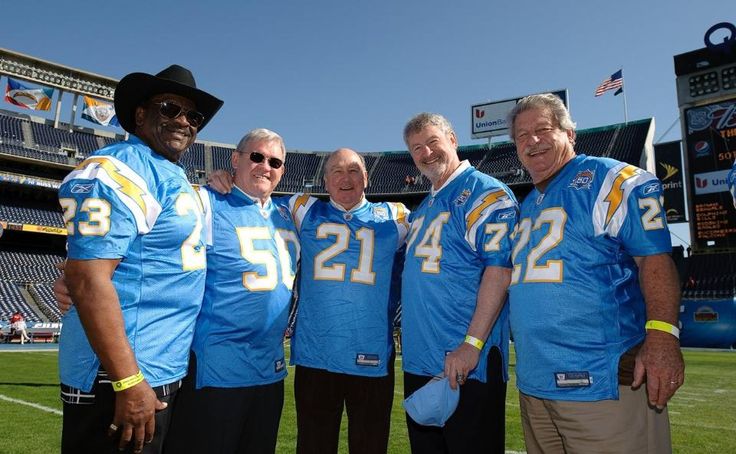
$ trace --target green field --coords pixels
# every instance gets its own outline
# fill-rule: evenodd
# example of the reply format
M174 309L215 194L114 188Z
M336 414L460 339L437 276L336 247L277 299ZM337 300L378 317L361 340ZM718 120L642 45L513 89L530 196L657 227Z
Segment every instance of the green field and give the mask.
M686 363L686 382L669 405L672 428L674 453L736 453L736 352L684 351ZM0 454L59 453L61 417L58 413L62 409L58 396L56 352L0 352ZM389 453L409 453L404 415L401 405L403 383L401 374L397 373L396 387ZM286 396L279 436L278 453L294 453L296 431L291 376L286 381ZM519 418L517 394L512 378L507 399L507 451L524 451ZM347 453L345 420L344 418L340 452ZM42 409L13 400L40 405ZM512 377L514 361L513 355L511 361Z

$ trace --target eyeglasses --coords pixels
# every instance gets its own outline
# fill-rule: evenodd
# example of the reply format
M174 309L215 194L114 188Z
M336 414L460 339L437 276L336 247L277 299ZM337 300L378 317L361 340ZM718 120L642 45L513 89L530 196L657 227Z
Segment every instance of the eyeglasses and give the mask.
M205 116L201 113L195 110L186 110L180 105L173 101L153 102L153 104L159 105L159 113L164 117L172 120L177 118L182 115L184 115L189 123L192 127L198 128L205 122Z
M271 168L275 169L279 169L283 165L283 161L277 158L273 157L266 159L265 155L259 152L254 151L250 153L249 158L253 163L260 164L266 160Z

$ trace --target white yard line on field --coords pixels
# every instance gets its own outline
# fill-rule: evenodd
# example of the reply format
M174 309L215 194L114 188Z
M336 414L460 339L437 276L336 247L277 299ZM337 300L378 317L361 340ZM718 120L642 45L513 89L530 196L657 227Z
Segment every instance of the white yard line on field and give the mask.
M63 415L62 411L52 408L41 405L35 403L13 398L0 394L0 399L9 402L24 405L35 408L40 410L58 415Z
M736 431L736 426L728 426L712 424L706 424L698 422L688 421L687 422L671 421L670 425L695 427L704 429L719 430Z

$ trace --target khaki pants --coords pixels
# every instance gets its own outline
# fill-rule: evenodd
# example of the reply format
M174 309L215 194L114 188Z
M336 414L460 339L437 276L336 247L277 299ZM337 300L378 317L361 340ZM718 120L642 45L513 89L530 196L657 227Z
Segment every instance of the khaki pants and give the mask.
M619 400L608 400L588 402L559 401L540 399L519 393L522 424L528 454L545 453L672 453L668 414L666 407L662 412L650 407L647 400L645 385L633 391L630 386L619 386Z

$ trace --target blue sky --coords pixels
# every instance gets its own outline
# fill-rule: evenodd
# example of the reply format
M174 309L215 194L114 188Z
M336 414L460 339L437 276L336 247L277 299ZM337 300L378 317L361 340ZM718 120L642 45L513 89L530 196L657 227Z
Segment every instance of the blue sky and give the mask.
M249 129L265 126L282 134L289 149L330 150L344 145L362 151L403 150L401 131L405 121L420 110L443 113L455 124L461 145L484 143L470 139L470 106L475 103L561 88L569 89L573 116L580 128L601 126L623 121L622 96L593 98L594 88L606 77L623 66L630 119L656 117L657 139L678 118L672 55L703 47L703 34L716 22L736 22L733 1L702 1L669 0L605 2L601 1L513 2L483 1L391 0L357 1L343 0L206 2L183 0L108 2L85 0L72 2L30 1L15 2L6 14L0 34L0 47L116 78L133 71L156 72L173 62L192 68L200 86L225 100L224 108L199 138L233 144ZM62 121L67 121L71 97L66 95ZM663 140L679 139L678 125Z

